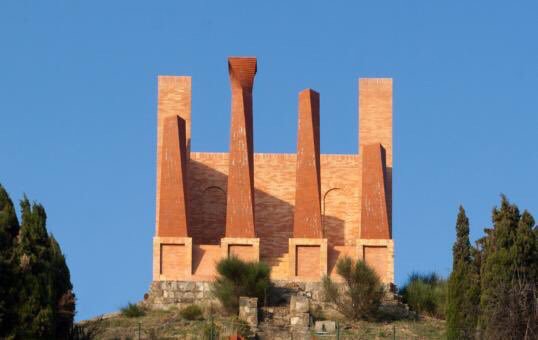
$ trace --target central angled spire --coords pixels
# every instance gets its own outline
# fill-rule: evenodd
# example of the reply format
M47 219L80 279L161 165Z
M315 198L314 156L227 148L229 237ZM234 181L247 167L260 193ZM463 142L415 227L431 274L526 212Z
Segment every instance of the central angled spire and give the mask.
M255 237L254 218L254 186L253 141L253 116L252 93L253 83L257 68L256 63L256 58L248 57L229 57L228 62L232 93L231 106L231 127L228 182L227 191L226 237Z

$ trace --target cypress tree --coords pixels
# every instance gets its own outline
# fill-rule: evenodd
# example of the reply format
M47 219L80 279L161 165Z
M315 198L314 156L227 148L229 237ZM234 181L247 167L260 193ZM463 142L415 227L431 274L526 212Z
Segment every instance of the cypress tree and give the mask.
M13 311L15 301L13 298L15 293L16 285L15 279L14 248L17 234L18 234L19 225L13 204L8 194L0 183L0 338L7 336L12 326L17 319Z
M481 272L481 289L479 325L484 338L491 339L529 339L536 336L536 287L537 257L536 236L534 220L529 213L525 211L521 216L516 205L510 203L503 195L500 208L494 208L492 216L493 228L486 231L487 235L483 242L483 248Z
M54 301L52 284L53 274L51 270L51 249L46 227L46 214L44 208L38 204L31 204L25 196L20 205L22 218L17 251L19 263L19 280L20 288L18 294L18 302L17 307L18 321L14 333L16 337L25 338L37 337L48 339L54 338Z
M75 312L75 297L73 293L69 270L59 245L53 236L48 234L46 227L46 213L42 205L35 203L31 204L25 196L20 202L21 212L21 224L19 224L13 204L4 188L0 184L0 338L31 339L67 339L72 326Z
M65 260L65 258L58 243L54 237L50 234L51 263L51 267L53 275L53 285L54 289L53 294L54 301L56 301L55 320L55 333L57 338L62 339L67 338L70 330L71 330L75 313L75 296L72 290L73 289L70 277L70 272Z
M457 237L453 247L453 269L448 281L447 312L447 339L472 339L475 333L477 321L477 317L479 298L479 279L476 264L472 256L477 252L471 246L469 239L469 221L462 206L460 206L456 224L456 231Z

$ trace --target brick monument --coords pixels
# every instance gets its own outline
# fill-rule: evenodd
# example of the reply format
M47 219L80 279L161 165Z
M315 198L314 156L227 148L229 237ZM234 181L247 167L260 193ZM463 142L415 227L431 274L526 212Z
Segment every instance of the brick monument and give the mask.
M271 267L273 281L318 282L324 274L337 278L335 265L339 258L346 256L364 260L374 268L385 283L394 282L394 252L392 235L392 80L380 78L359 79L359 153L346 155L320 154L320 95L312 89L303 90L298 97L298 137L296 154L271 154L253 153L253 85L257 67L256 58L231 57L228 61L231 89L231 128L229 153L191 152L191 77L162 76L158 77L158 123L157 164L156 232L153 242L153 281L209 282L215 278L215 262L228 256L264 261Z

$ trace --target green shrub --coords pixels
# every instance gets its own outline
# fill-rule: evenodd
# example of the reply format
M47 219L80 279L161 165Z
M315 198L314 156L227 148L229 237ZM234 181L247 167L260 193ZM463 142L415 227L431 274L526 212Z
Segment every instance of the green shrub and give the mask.
M270 269L264 262L246 262L234 257L229 258L224 259L217 263L217 268L218 276L212 287L213 295L218 298L224 308L231 313L237 313L239 305L239 296L257 297L259 303L262 303L266 292L270 285Z
M180 316L185 319L188 320L199 320L203 318L202 311L202 309L197 305L192 304L184 308L180 311Z
M128 303L128 305L120 309L122 315L129 318L140 317L145 315L145 312L143 308L136 304L130 303Z
M337 272L344 280L344 285L343 289L336 284L326 275L323 279L323 289L326 300L334 305L338 311L348 318L353 320L364 319L372 319L376 317L384 293L384 289L378 276L372 268L368 266L365 262L360 260L355 262L348 257L338 261L337 266Z
M434 273L428 274L422 274L414 273L410 275L408 282L400 291L404 301L411 309L420 314L425 314L434 317L444 319L445 317L445 313L447 293L447 281Z

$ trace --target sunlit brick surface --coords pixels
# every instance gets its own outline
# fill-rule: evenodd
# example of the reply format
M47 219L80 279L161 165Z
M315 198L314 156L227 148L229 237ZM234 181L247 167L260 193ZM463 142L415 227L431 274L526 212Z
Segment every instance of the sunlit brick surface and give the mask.
M388 251L387 247L373 246L364 246L364 259L367 264L374 268L374 269L382 280L386 282L386 270L388 263Z
M347 155L319 155L319 124L320 118L319 95L310 89L299 93L297 154L255 154L253 148L253 84L257 66L256 58L233 57L228 60L232 96L231 105L230 153L190 152L191 128L191 77L159 76L158 110L156 230L154 241L154 280L168 280L172 278L189 281L214 280L216 262L230 255L252 260L263 260L271 266L273 280L320 280L324 272L336 279L336 262L343 257L363 258L377 270L386 283L394 278L392 228L392 79L359 79L359 153Z
M297 246L296 249L297 254L296 261L296 276L300 278L315 278L320 276L320 246Z
M186 269L190 267L184 262L187 258L186 249L185 245L169 244L162 244L161 247L162 260L161 274L165 277L170 280L174 280L183 279L191 274Z

